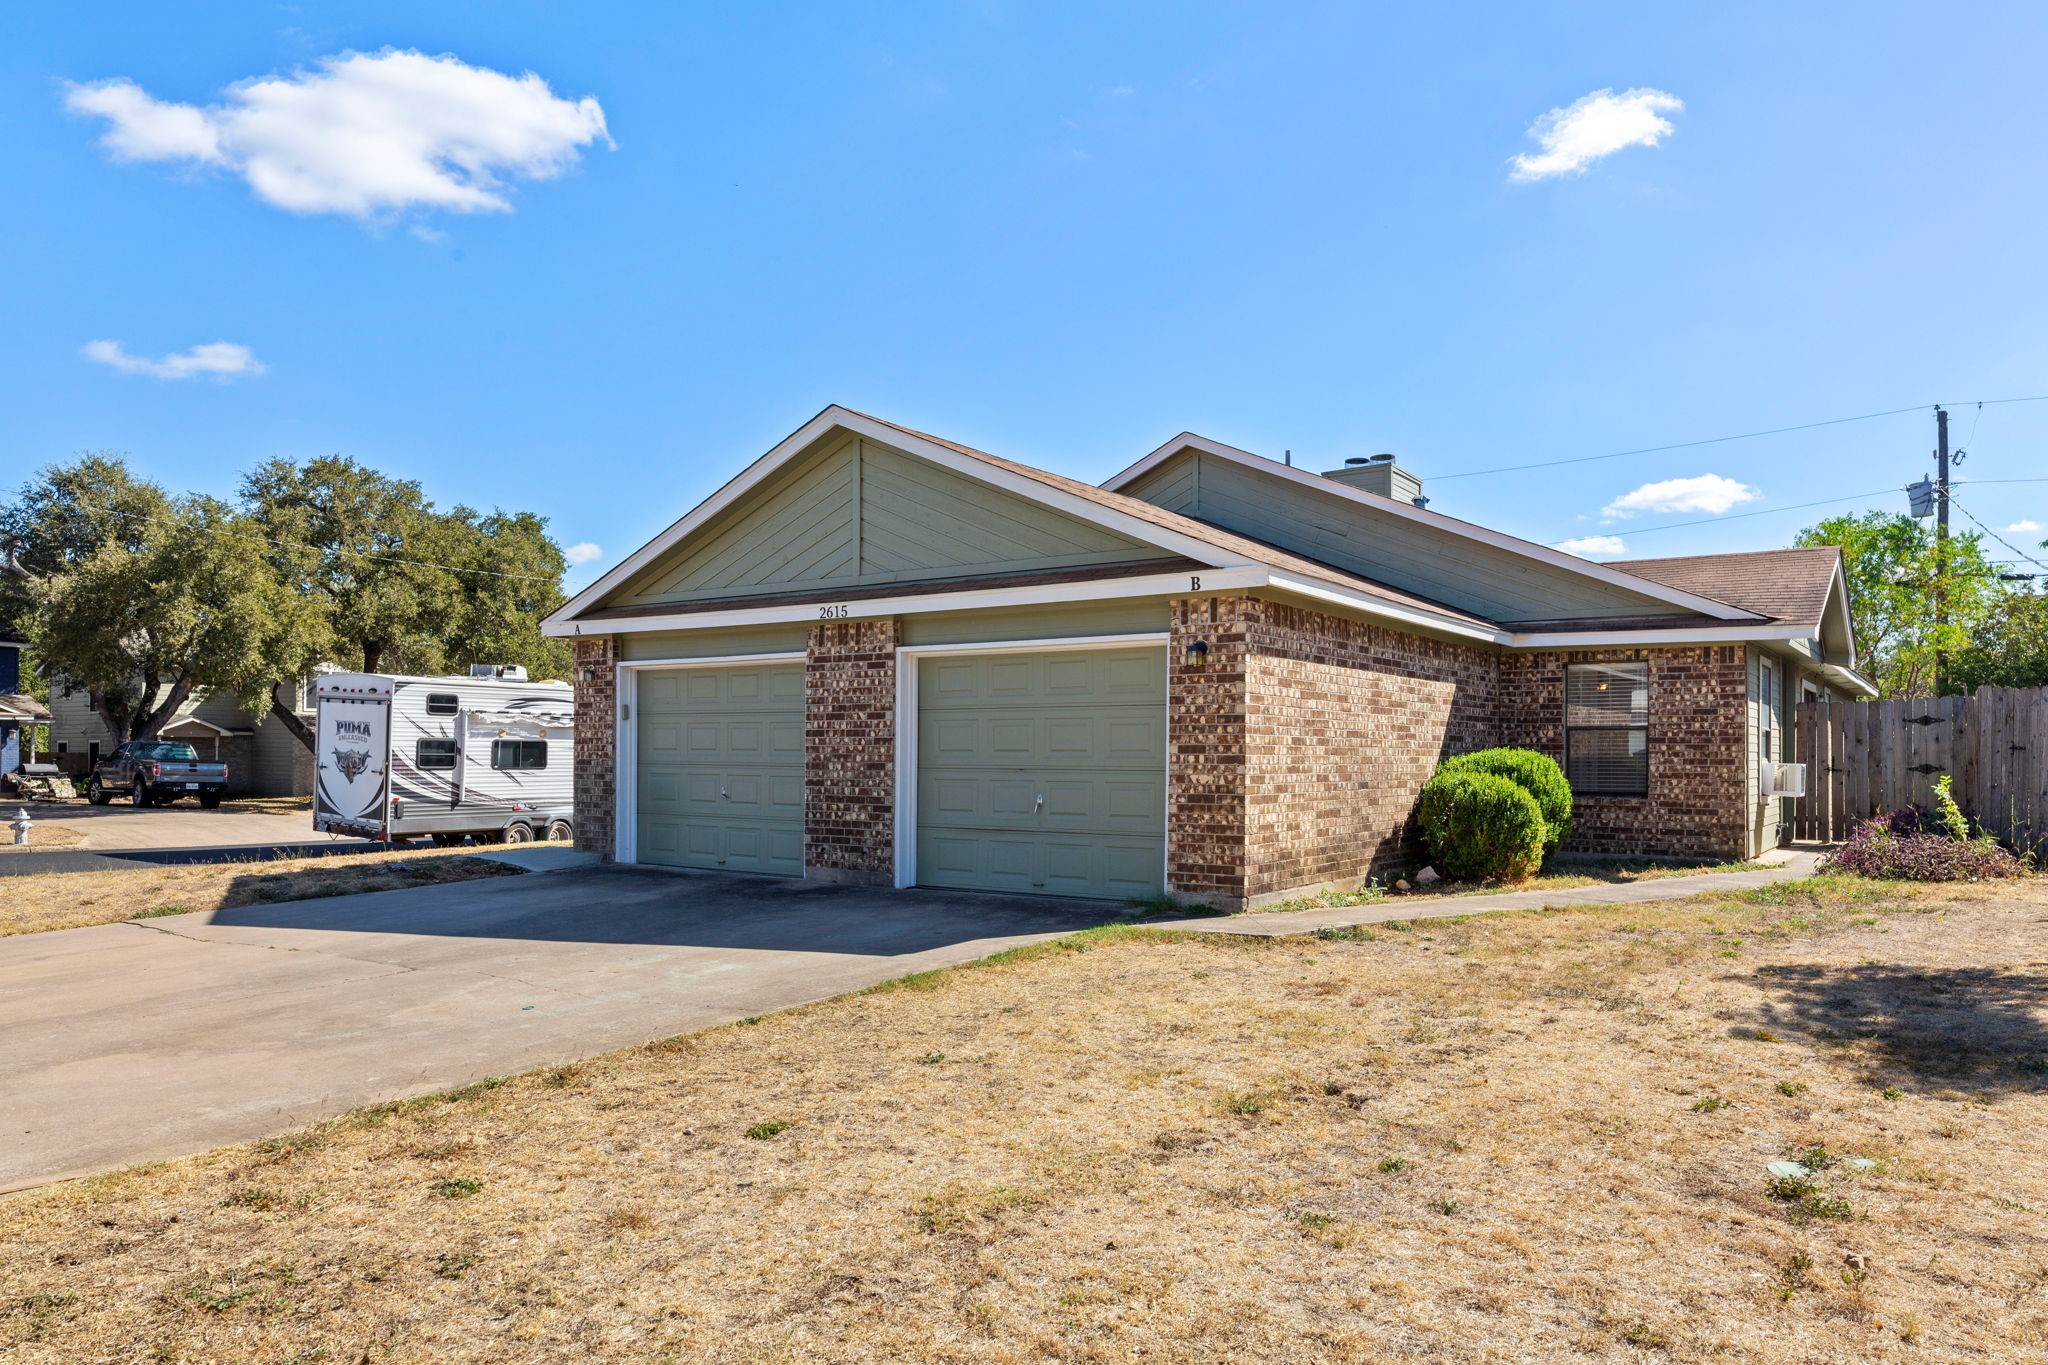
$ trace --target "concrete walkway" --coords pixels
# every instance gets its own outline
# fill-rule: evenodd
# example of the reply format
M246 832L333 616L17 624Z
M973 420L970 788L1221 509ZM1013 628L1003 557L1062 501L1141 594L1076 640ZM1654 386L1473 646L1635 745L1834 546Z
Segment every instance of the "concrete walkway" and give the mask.
M1572 905L1651 903L1716 892L1746 890L1812 875L1821 853L1818 849L1777 850L1757 860L1779 863L1765 870L1683 876L1564 889L1453 896L1399 895L1371 904L1285 912L1146 921L1147 926L1246 937L1284 937L1398 921L1443 918Z

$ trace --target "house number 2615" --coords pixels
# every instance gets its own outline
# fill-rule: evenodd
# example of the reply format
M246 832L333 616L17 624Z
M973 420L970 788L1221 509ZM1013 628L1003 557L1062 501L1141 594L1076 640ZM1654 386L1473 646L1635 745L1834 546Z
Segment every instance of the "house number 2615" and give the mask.
M849 607L844 604L821 606L818 613L819 619L842 619L849 616Z

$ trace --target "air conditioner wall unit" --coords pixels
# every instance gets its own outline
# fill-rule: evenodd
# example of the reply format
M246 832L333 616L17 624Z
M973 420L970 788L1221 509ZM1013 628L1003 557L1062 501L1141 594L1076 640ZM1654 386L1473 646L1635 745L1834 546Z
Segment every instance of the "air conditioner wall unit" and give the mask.
M1782 763L1766 759L1759 762L1758 773L1758 788L1760 797L1804 797L1807 793L1807 766L1803 763Z

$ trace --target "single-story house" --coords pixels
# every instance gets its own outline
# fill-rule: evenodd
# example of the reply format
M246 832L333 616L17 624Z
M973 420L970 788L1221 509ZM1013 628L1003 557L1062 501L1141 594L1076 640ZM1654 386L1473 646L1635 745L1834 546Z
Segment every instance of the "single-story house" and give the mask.
M253 718L232 693L194 689L158 733L157 738L191 744L200 758L228 763L230 795L303 796L312 794L313 756L282 721L268 712ZM82 781L102 757L120 745L82 691L67 693L53 687L50 705L50 759L68 774ZM310 728L314 719L314 692L311 683L302 680L296 687L294 711Z
M1562 761L1578 797L1574 851L1741 858L1788 836L1771 760L1790 758L1792 705L1804 695L1863 696L1839 554L1831 548L1597 564L1429 510L1414 476L1382 456L1319 475L1185 433L1096 487L834 406L821 413L548 618L544 629L575 642L578 845L621 861L890 884L1129 898L1165 892L1227 905L1257 904L1414 863L1418 791L1441 757L1499 743L1536 748Z
M23 692L21 656L28 645L23 633L0 618L0 774L16 772L28 756L23 734L32 726L50 721L51 713L32 697Z

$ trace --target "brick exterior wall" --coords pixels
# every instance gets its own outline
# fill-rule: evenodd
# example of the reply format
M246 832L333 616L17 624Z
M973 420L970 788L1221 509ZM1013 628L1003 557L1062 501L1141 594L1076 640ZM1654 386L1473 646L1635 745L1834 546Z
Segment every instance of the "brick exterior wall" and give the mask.
M1187 896L1233 901L1243 897L1247 871L1246 810L1246 598L1182 598L1172 602L1169 628L1167 838L1169 891ZM1209 644L1207 659L1199 668L1186 664L1186 646L1197 639Z
M1739 858L1746 855L1749 781L1746 652L1742 645L1626 650L1561 651L1505 654L1500 661L1499 742L1545 753L1564 762L1564 669L1568 663L1646 661L1650 664L1648 730L1650 774L1647 798L1580 797L1575 800L1574 831L1565 851L1613 855L1659 855Z
M1352 883L1420 856L1416 811L1422 786L1442 757L1486 747L1493 741L1497 675L1495 650L1430 639L1282 604L1246 599L1248 615L1246 834L1248 870L1243 895L1254 900L1309 885Z
M1262 900L1299 887L1353 883L1415 854L1414 813L1422 784L1441 757L1492 743L1497 673L1492 650L1441 642L1259 598L1179 598L1172 609L1169 701L1168 886L1174 893L1230 903ZM1210 646L1204 665L1188 666L1185 646L1198 638Z
M596 854L609 863L615 857L615 805L618 729L616 687L617 646L614 637L579 637L574 640L574 779L573 784L575 849Z
M862 885L891 885L894 870L896 651L900 636L896 620L824 622L811 627L806 662L806 809L805 870L808 877Z

